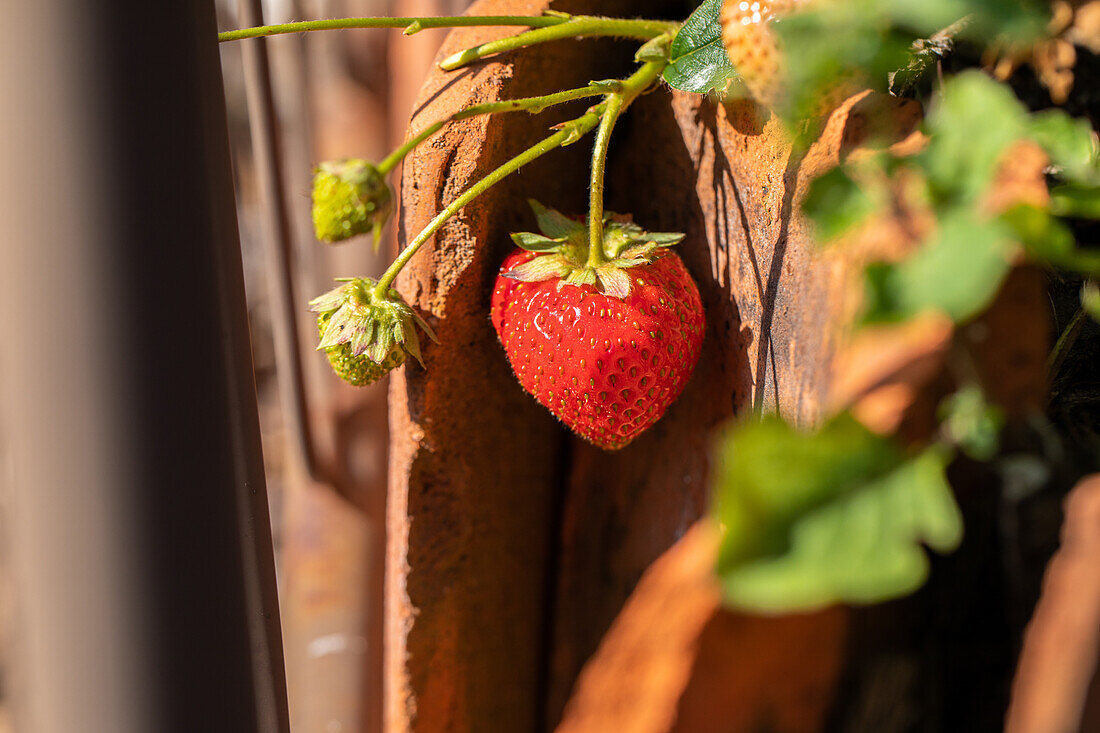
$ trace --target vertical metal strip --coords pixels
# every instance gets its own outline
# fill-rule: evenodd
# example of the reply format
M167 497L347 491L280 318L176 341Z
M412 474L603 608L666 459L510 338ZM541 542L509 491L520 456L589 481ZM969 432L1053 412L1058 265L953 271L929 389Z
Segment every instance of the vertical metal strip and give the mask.
M261 189L265 223L264 247L268 264L276 363L280 396L288 427L307 474L316 481L337 485L333 468L319 457L312 431L296 316L304 306L296 300L294 283L293 231L284 196L284 175L278 120L270 76L270 64L265 38L242 43L242 57L254 161ZM240 0L238 4L239 23L243 27L263 25L262 0Z
M232 732L289 733L277 597L213 2L161 3L133 0L40 0L14 4L0 30L0 98L15 101L0 119L0 220L5 228L0 250L0 471L9 507L17 625L16 729L47 733Z

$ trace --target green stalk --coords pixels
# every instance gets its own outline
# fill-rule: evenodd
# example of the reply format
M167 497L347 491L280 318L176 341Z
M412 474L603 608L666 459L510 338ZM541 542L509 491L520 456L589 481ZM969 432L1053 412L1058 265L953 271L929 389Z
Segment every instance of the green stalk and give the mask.
M469 107L430 125L406 142L378 164L377 168L384 175L391 171L410 152L449 123L480 115L519 111L528 111L534 114L548 107L588 97L598 96L607 93L609 82L602 82L579 88L541 96L481 104Z
M589 222L589 249L587 266L593 268L598 267L606 262L606 255L603 249L603 233L605 173L607 153L612 130L618 118L634 100L652 86L667 65L667 59L646 62L637 72L624 81L621 89L607 96L592 158Z
M592 108L584 115L560 126L558 131L504 164L464 192L434 218L404 249L381 277L375 289L376 297L385 298L393 282L401 270L415 254L423 243L439 230L446 221L468 203L506 177L551 150L574 142L597 126L605 116L612 97L618 97L616 117L635 99L653 85L667 64L667 60L646 62L640 69L622 82L620 87L608 95L608 101ZM602 211L602 195L599 204Z
M433 17L357 17L297 22L260 26L229 31L218 34L219 42L225 42L267 36L326 30L334 30L364 28L403 28L407 36L424 29L452 27L501 26L518 26L540 28L568 23L569 17L550 15L540 16L455 16Z
M604 190L606 159L612 130L623 108L624 99L621 93L608 94L605 109L596 138L592 159L591 170L589 223L589 249L587 266L594 269L606 263L606 255L603 249Z
M591 16L574 16L560 23L541 27L506 38L485 43L449 56L439 64L443 70L454 70L473 61L495 54L555 40L568 38L608 36L634 39L646 41L680 27L679 23L664 21L620 19Z
M447 220L472 200L512 173L548 152L572 141L594 128L600 119L599 112L590 111L583 116L564 125L561 129L502 165L459 196L436 216L405 248L380 278L375 289L375 297L385 298L395 278L424 242L440 229Z

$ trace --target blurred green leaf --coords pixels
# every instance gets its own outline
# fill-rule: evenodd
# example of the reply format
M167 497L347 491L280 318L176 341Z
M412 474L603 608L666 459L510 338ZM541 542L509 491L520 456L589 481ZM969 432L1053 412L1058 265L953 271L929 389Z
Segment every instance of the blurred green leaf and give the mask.
M677 33L671 45L669 54L670 62L662 74L665 81L675 88L689 92L706 93L716 89L721 90L737 75L730 62L721 38L720 16L722 0L706 0L691 15Z
M1024 137L1027 130L1026 110L1007 86L991 79L980 71L967 71L959 74L944 84L942 95L932 110L926 124L926 130L930 137L930 144L919 156L937 198L972 201L985 192L1006 147Z
M951 210L940 220L938 232L930 242L905 259L897 263L871 265L867 270L867 308L864 321L871 322L904 320L930 308L942 311L957 322L965 321L984 310L993 298L1010 266L1009 257L1012 250L1011 231L998 220L981 221L962 210Z
M821 98L828 98L839 82L851 82L881 90L886 90L889 73L905 65L909 57L909 49L916 36L890 27L877 3L870 0L852 0L842 3L820 3L784 18L773 27L783 49L798 49L787 55L787 97L780 111L790 121L813 116L820 111Z
M1025 204L1021 204L1013 207L1001 215L1001 220L1007 223L1032 259L1064 269L1093 275L1100 274L1100 252L1078 248L1075 238L1067 226L1044 209Z
M972 13L977 3L973 0L889 0L877 4L880 14L890 23L909 29L919 36L927 37Z
M1089 316L1096 322L1100 322L1100 285L1093 281L1086 281L1082 287L1081 296L1082 307Z
M1100 219L1100 186L1070 183L1056 186L1051 189L1051 210L1055 215L1065 217L1075 217L1093 219Z
M909 28L922 35L930 35L965 17L966 21L958 31L958 36L982 45L998 45L1002 47L1023 46L1033 42L1045 34L1050 15L1049 7L1031 0L889 0L883 3L883 12L897 25Z
M939 417L942 422L942 429L948 439L970 457L980 461L988 461L994 457L999 447L999 435L1004 422L1003 412L995 405L989 404L979 386L971 384L962 388L944 400L939 409Z
M1046 151L1054 165L1059 167L1063 176L1070 180L1086 183L1100 183L1100 169L1097 162L1097 150L1091 125L1085 120L1071 117L1061 110L1051 109L1032 114L1030 118L1030 137Z
M812 115L819 105L821 98L841 80L853 80L877 90L885 90L891 73L909 67L915 53L929 45L918 43L951 26L954 36L983 46L995 45L1002 50L1026 46L1044 35L1050 9L1030 0L847 0L842 3L821 3L803 8L773 26L784 48L798 50L788 54L789 99L782 112L790 121Z
M812 434L801 432L772 417L740 426L726 436L720 448L717 477L716 514L724 530L718 570L727 601L736 607L763 612L786 612L812 609L839 602L872 603L903 595L917 588L927 577L928 563L921 542L941 552L953 550L961 540L962 520L944 476L945 457L935 448L909 460L888 439L872 434L849 416L840 416Z
M831 170L813 181L802 204L803 212L817 224L820 241L826 242L839 236L852 229L873 213L876 208L876 202L840 167Z

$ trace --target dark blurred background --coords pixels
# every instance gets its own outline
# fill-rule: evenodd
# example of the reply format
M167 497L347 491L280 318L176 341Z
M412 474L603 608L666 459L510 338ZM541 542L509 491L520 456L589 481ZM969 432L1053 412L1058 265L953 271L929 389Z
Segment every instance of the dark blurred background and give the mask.
M382 551L387 452L386 383L358 390L340 384L314 349L315 323L305 303L330 287L334 276L378 275L393 256L392 230L375 255L365 239L330 248L315 241L311 230L309 194L312 168L319 160L353 156L379 160L403 140L415 95L446 31L427 31L406 39L396 30L356 30L277 37L258 42L267 44L284 176L282 200L289 218L301 359L315 450L347 469L339 487L310 477L293 436L293 415L287 416L281 403L274 333L281 327L272 305L272 273L262 244L272 234L265 212L251 134L240 43L222 45L221 52L265 461L275 547L292 728L299 733L365 733L380 730L379 689ZM264 0L265 23L318 18L375 15L445 15L462 13L468 0ZM22 671L13 662L13 641L19 633L18 603L7 557L9 497L0 491L0 733L16 733L9 693ZM241 26L237 0L216 0L220 30Z

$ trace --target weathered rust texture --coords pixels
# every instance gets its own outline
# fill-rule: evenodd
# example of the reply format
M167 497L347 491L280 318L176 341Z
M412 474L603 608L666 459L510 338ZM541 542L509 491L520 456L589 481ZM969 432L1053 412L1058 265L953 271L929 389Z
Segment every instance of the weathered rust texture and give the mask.
M567 706L560 733L596 733L600 731L811 731L835 728L856 731L906 731L921 723L938 730L954 721L998 720L1005 701L970 692L1004 689L1011 673L1005 599L989 592L997 587L996 488L991 479L966 464L952 473L966 517L967 537L960 551L935 563L939 570L925 590L904 600L852 611L835 608L816 614L772 618L744 616L717 609L718 589L712 577L714 533L701 522L648 569L580 675ZM841 352L834 364L829 413L848 404L867 407L891 429L901 423L904 435L927 442L933 426L936 403L952 386L943 371L946 334L940 319L929 317L893 330L871 329ZM1041 273L1026 267L1013 271L989 312L970 327L978 336L976 363L994 362L980 351L986 340L1015 344L992 377L1004 385L1032 384L1049 344L1049 327L1029 320L1042 303ZM1055 624L1074 611L1060 581L1048 581L1046 606L1056 608L1037 618L1038 635L1055 636ZM1080 516L1069 523L1066 553L1072 553L1074 572L1083 573L1087 537L1081 529L1087 520ZM1084 651L1071 663L1088 681L1094 652ZM1016 389L1020 406L1034 405L1041 391ZM1033 699L1042 674L1030 672L1028 683L1016 683ZM1085 515L1082 498L1070 503L1072 515ZM1047 644L1041 664L1057 663ZM1025 331L1010 333L1008 324L1028 323ZM1063 579L1069 571L1050 571Z
M593 733L604 730L619 733L710 733L765 730L779 732L818 731L830 706L840 667L847 628L847 611L838 607L817 613L771 618L743 616L723 609L713 568L717 558L718 530L706 520L697 523L649 568L582 674L556 733Z
M489 291L500 261L511 245L507 232L533 227L524 199L533 197L566 210L584 210L589 146L584 144L553 153L523 170L469 206L424 247L399 279L400 290L433 321L442 343L425 348L426 370L410 364L391 383L392 447L387 549L385 714L387 731L536 731L541 717L557 510L565 461L564 433L548 413L522 392L509 370L488 320ZM583 112L583 102L564 110L471 119L449 127L410 156L402 182L399 240L404 244L465 188L548 133L548 126ZM449 75L434 70L422 91L410 126L414 131L469 104L546 93L612 75L628 68L628 47L603 41L563 42L543 45ZM549 5L538 0L481 0L470 12L478 14L537 14ZM463 29L448 35L442 55L512 32L508 29ZM554 3L561 10L628 14L640 11L636 3Z
M828 120L820 137L803 156L792 158L790 143L779 122L747 101L721 107L696 95L660 91L645 98L625 117L608 189L609 207L630 212L648 229L688 233L678 250L698 283L709 317L701 360L684 393L655 427L621 452L606 455L574 439L564 507L548 709L549 723L555 721L581 668L624 603L643 571L704 513L707 497L707 457L713 428L733 415L756 407L776 411L801 425L815 422L826 408L833 354L853 309L851 279L856 271L854 259L821 255L796 207L810 181L860 145L871 131L884 131L900 140L919 120L912 104L871 105L865 92L846 101Z
M403 294L432 317L443 342L426 350L427 372L411 364L394 377L391 394L392 455L387 568L387 724L390 731L534 730L555 725L579 674L647 568L687 531L705 511L709 432L721 421L750 408L773 410L800 424L812 424L843 403L833 365L857 306L859 258L898 247L900 227L877 227L881 240L862 250L820 253L797 211L808 182L857 150L872 133L903 141L918 120L917 105L858 94L836 109L806 153L795 155L777 122L750 102L718 106L697 96L661 90L641 99L624 118L613 142L608 179L608 209L630 213L647 229L687 232L679 251L699 285L709 319L703 355L687 390L653 429L620 453L605 454L568 435L518 387L487 322L488 291L512 231L532 227L522 201L531 195L568 212L584 212L589 143L553 153L468 207L425 246L399 281ZM721 612L681 609L685 627L658 633L653 654L681 653L657 707L635 712L649 721L636 730L702 730L718 685L739 705L738 731L766 722L787 730L816 730L826 725L827 696L852 658L848 614L837 611L786 619L756 619ZM413 155L403 182L401 237L406 242L460 190L544 135L555 113L467 120L450 128ZM606 64L615 45L565 42L528 50L454 75L431 74L414 117L414 130L467 104L539 93L612 75ZM935 368L912 370L887 358L896 374L870 375L864 388L902 385L923 409L935 401L914 398ZM598 721L586 730L632 730L608 721L606 704L590 719L577 712L602 695L581 682L567 721ZM619 680L613 699L637 701L634 678L599 667L617 654L600 652L585 679ZM474 13L532 13L545 6L531 0L482 0ZM944 354L946 335L933 333L918 344L902 337L902 347L934 362ZM477 29L454 32L444 46L444 54L501 34ZM875 640L908 634L916 622L886 618ZM788 717L786 690L813 692ZM852 704L837 719L861 715L861 689L852 689ZM616 12L613 4L578 3L572 10ZM799 649L813 643L814 663L799 666ZM620 630L611 650L635 637ZM617 12L644 12L634 4Z

